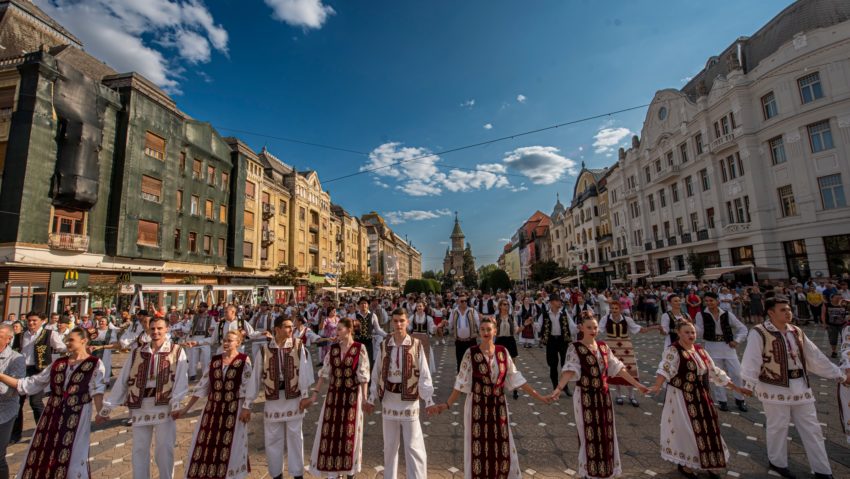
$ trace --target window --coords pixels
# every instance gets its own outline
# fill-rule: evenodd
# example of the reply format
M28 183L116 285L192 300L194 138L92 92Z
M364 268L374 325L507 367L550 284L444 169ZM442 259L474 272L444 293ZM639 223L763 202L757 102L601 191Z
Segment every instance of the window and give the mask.
M734 154L726 157L725 161L729 176L729 180L735 179L740 176L743 176L744 173L743 164L738 151ZM726 181L726 170L723 170L724 182Z
M214 208L213 201L209 199L205 201L205 218L209 220L213 220L214 218L213 214L214 212Z
M850 273L850 235L837 235L823 238L824 245L830 276L835 277L842 277Z
M179 168L181 175L185 175L186 163L186 153L181 151L179 155Z
M84 227L84 211L67 209L55 207L53 212L52 233L57 234L69 234L82 235Z
M229 186L229 174L225 172L221 172L221 187L223 190L227 190Z
M754 257L753 250L752 246L741 246L743 247L732 248L730 251L732 259L732 264L735 265L754 264Z
M202 164L201 160L197 159L193 159L193 165L192 178L195 179L201 179Z
M196 253L197 251L197 233L193 232L189 232L188 243L188 247L190 252L192 253Z
M165 160L165 139L149 131L147 131L145 135L145 140L144 153L148 156L160 160Z
M671 236L670 231L670 222L668 221L664 221L663 225L664 235L665 238L669 238Z
M823 151L828 150L833 148L833 141L829 121L825 120L820 122L807 126L812 153L817 153Z
M193 215L199 215L199 197L195 195L192 195L190 202L190 214Z
M217 249L216 253L221 256L222 256L226 254L225 247L225 239L223 238L218 238L217 243Z
M775 97L774 93L772 91L767 94L761 98L764 119L767 120L772 118L778 115L778 108Z
M250 199L255 199L256 191L256 186L253 182L249 181L246 181L246 197Z
M254 226L255 216L253 212L245 210L244 213L244 227L248 229L254 229Z
M253 257L253 243L251 242L244 242L243 245L243 258L246 259L252 259Z
M721 173L722 182L724 183L728 181L728 179L725 160L721 159L719 163L720 167Z
M686 190L686 196L691 198L694 194L692 177L691 176L687 176L684 180L684 182Z
M823 209L832 209L846 207L847 205L840 174L836 174L817 178L823 206Z
M304 207L300 207L299 210L299 218L301 222L304 222L306 219L306 210Z
M659 229L657 225L652 225L652 232L653 240L657 241L659 238Z
M183 204L183 191L181 190L177 190L176 193L176 208L178 212L182 212Z
M654 212L655 210L655 204L654 195L650 195L652 194L648 195L649 210L650 212Z
M668 152L667 151L666 157L668 166L674 166L675 162L674 161L674 155L672 151Z
M698 213L695 212L690 214L690 227L692 232L695 232L699 230L699 224Z
M673 183L671 186L671 196L672 200L674 203L679 201L679 198L678 183Z
M644 168L645 178L647 184L651 182L651 172L649 167L648 166Z
M806 104L821 98L823 97L823 91L818 71L798 79L798 85L800 92L802 104Z
M286 215L288 210L287 211L288 206L287 201L283 200L279 200L279 214L282 215Z
M750 222L749 205L749 200L747 195L742 198L736 198L732 201L726 201L727 211L727 215L730 223L746 223Z
M226 223L227 219L227 210L226 205L222 204L219 207L219 221L222 223Z
M679 146L680 154L680 159L681 163L685 163L688 162L688 152L687 143L684 143Z
M802 278L810 277L810 271L805 240L794 240L783 242L783 248L785 253L786 263L789 273L789 277Z
M773 165L777 165L783 163L787 161L784 145L783 137L779 136L772 139L768 141L768 145L770 150L771 156L771 160Z
M179 229L175 229L174 232L174 242L173 246L175 252L179 252L181 249L181 230Z
M210 235L205 235L203 238L203 250L204 254L209 255L213 252L211 250L212 246L212 239Z
M213 185L215 185L216 175L216 170L214 166L207 165L207 180L208 184Z
M662 168L662 164L660 159L657 159L655 162L655 169L656 173L657 173L661 172Z
M708 174L707 169L703 169L699 171L700 180L702 191L708 191L710 188L710 179Z
M694 139L696 151L697 155L700 155L704 153L703 137L701 133L699 133L695 135Z
M261 195L261 203L265 205L268 204L270 204L270 193L268 192L262 192Z
M792 185L786 185L777 189L780 201L781 213L783 217L796 216L797 214L795 201L792 189Z
M640 211L638 202L634 201L630 203L630 210L631 218L635 219L639 217L640 215Z
M715 212L713 207L707 209L706 212L707 227L712 229L715 228Z
M142 175L141 188L142 198L147 201L158 203L161 203L162 185L162 181L158 179L148 176Z
M666 199L666 194L664 189L658 191L659 201L660 207L662 208L666 207L667 202Z
M139 219L138 224L137 245L157 247L159 246L158 238L159 236L159 225L157 222Z

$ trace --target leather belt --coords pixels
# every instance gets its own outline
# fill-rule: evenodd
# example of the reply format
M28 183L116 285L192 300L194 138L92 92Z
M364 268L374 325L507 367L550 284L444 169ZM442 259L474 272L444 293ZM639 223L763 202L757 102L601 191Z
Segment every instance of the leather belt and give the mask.
M385 390L393 393L400 394L402 393L402 384L400 383L392 383L388 381L385 384Z
M801 369L789 369L788 371L788 375L789 379L796 379L803 378L804 376L804 371Z
M149 398L156 397L156 388L154 387L152 388L145 388L143 391L142 398Z

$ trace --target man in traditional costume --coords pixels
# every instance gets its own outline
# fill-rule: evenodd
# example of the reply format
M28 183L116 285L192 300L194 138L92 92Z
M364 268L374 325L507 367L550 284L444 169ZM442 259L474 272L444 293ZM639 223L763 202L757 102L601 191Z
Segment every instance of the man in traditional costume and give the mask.
M621 314L621 307L618 301L612 301L609 306L609 313L603 316L599 324L599 330L605 332L606 343L614 355L622 362L627 373L639 382L639 372L634 347L631 337L635 334L640 334L655 330L655 327L642 327L629 317ZM638 407L639 403L635 395L635 391L625 379L616 376L609 378L608 384L614 386L617 394L615 402L619 405L624 404L624 396L616 386L629 388L629 400L632 406Z
M264 300L260 304L260 308L253 314L250 322L255 333L264 333L267 331L271 334L272 332L275 318L274 314L269 307L269 302ZM251 357L256 357L256 355L263 346L264 341L261 340L257 341L253 341L252 344Z
M840 384L838 393L839 411L842 422L842 427L847 439L848 444L850 444L850 385ZM841 335L840 354L840 368L846 374L850 369L850 324L843 328Z
M265 333L256 333L250 323L237 314L237 308L233 305L228 305L225 309L224 316L213 324L213 330L211 336L197 343L191 342L186 344L193 346L204 344L210 345L219 355L222 351L221 343L224 337L228 332L235 330L241 332L245 340L252 339L252 340L265 338ZM244 351L244 346L240 346L240 351Z
M717 293L709 292L705 293L703 301L705 306L696 316L695 323L697 333L703 340L705 349L721 369L725 371L737 386L742 387L741 374L741 364L738 358L736 349L737 345L746 340L748 332L747 327L731 312L720 309ZM725 388L713 386L714 399L718 402L720 411L728 411L727 396ZM741 392L735 391L734 396L738 409L743 412L747 412L748 408Z
M255 357L253 377L248 389L246 399L249 404L255 402L261 391L264 396L264 427L265 449L269 474L274 479L282 479L284 451L286 452L288 473L298 479L303 477L304 470L303 447L303 420L307 408L312 404L309 398L310 388L314 381L314 372L305 340L293 337L293 324L291 319L280 315L275 319L273 327L274 338L262 347ZM315 333L305 328L311 335Z
M168 322L163 318L152 318L148 326L149 341L131 351L111 392L97 418L99 424L105 423L114 408L123 404L129 409L132 421L133 443L133 479L145 479L150 477L150 452L152 439L156 436L155 457L160 479L172 479L174 463L174 449L176 442L176 423L170 414L179 410L182 401L188 392L188 363L183 348L168 339Z
M421 301L416 305L414 314L409 317L408 325L408 331L413 338L417 339L422 346L425 352L425 357L431 370L436 368L434 353L430 340L432 335L436 333L437 328L432 317L426 313L425 303Z
M376 339L380 343L387 335L380 325L376 314L369 310L369 300L364 296L359 299L358 304L358 310L354 315L353 319L357 322L354 325L354 340L364 345L371 364L374 362L374 344Z
M195 346L187 349L190 380L195 380L199 361L202 372L207 370L211 355L211 347L208 341L212 333L213 325L213 320L208 311L208 306L206 302L201 302L198 307L198 311L191 320L188 336L188 340L196 344Z
M458 306L451 313L448 324L449 330L454 333L455 349L457 368L459 372L462 360L466 350L477 343L479 318L477 312L472 308L468 306L468 295L462 294L458 300Z
M562 300L559 295L552 293L549 298L549 307L542 309L537 321L541 344L546 346L546 360L550 370L550 379L553 389L558 383L561 369L565 363L567 350L577 332L575 322L571 320L569 314L562 306ZM564 391L570 396L569 388Z
M425 401L426 407L433 408L433 386L426 352L419 340L407 334L408 326L407 310L399 308L392 312L392 322L393 333L382 342L371 374L372 378L369 399L364 409L367 414L373 412L375 401L380 400L382 404L383 438L384 444L384 479L394 479L398 477L398 448L403 439L406 470L406 478L411 479L425 479L427 475L427 463L424 439L419 419L420 398ZM422 303L418 303L417 310L422 307Z
M801 329L791 324L793 315L789 300L783 296L775 296L764 301L769 319L751 329L744 353L741 374L746 383L745 388L761 400L766 418L765 432L770 469L787 479L797 477L789 470L787 456L789 423L793 422L802 442L812 471L817 479L833 478L831 468L824 444L825 439L816 413L815 398L809 382L809 373L850 384L850 372L842 372L805 334Z

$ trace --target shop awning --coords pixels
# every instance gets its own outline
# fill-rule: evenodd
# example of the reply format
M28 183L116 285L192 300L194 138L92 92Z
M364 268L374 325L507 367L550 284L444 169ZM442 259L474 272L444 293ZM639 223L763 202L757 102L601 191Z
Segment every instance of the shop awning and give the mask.
M686 271L670 271L666 273L658 276L649 278L649 281L654 282L682 281L682 277L689 273Z
M326 279L324 275L318 275L310 274L308 278L308 282L310 283L317 284L321 284L326 282Z
M632 281L644 278L650 276L650 273L637 273L633 274L628 274L627 277L628 280Z

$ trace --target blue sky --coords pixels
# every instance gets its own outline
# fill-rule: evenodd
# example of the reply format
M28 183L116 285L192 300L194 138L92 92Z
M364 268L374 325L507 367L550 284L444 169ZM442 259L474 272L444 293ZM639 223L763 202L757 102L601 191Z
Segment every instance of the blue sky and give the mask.
M424 269L441 268L455 210L480 265L495 262L506 240L536 209L550 213L557 193L568 202L580 164L600 168L616 160L616 149L640 129L646 111L642 109L443 155L441 151L648 103L659 88L678 88L739 36L750 35L789 4L790 0L714 1L536 1L467 0L461 1L220 0L34 0L84 41L86 50L121 71L136 70L168 90L187 114L212 123L224 135L236 135L258 150L265 145L281 159L301 169L315 169L335 202L357 215L376 210L394 223L393 228L423 252ZM273 137L292 138L353 151L334 151L285 141ZM386 167L394 161L411 159L398 166Z

